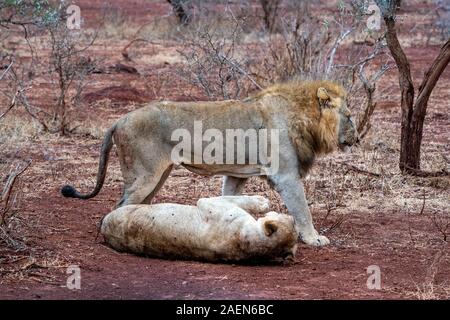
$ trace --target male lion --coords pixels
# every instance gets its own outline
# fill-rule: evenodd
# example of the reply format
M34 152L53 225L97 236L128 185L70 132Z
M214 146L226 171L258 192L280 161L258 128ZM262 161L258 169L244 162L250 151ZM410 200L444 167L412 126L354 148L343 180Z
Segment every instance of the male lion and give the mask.
M64 196L83 199L90 199L98 194L104 182L109 155L114 140L119 158L124 181L124 192L118 206L133 204L149 203L168 177L175 163L171 157L172 150L177 143L171 140L171 134L180 127L193 132L194 121L202 121L204 130L211 128L223 132L230 128L249 129L279 129L279 170L269 174L262 164L223 164L191 163L190 158L195 156L193 152L176 162L194 172L206 175L224 175L222 195L239 195L248 177L257 175L266 176L270 184L281 196L290 214L294 216L297 228L303 241L308 244L320 246L330 243L327 238L318 234L314 227L301 180L311 167L317 155L328 153L334 150L336 146L342 147L355 144L358 140L357 132L346 104L346 91L339 85L329 81L310 81L306 82L291 82L274 85L242 101L196 102L155 102L124 116L106 132L102 147L96 186L90 194L81 194L71 186L64 186L61 191Z

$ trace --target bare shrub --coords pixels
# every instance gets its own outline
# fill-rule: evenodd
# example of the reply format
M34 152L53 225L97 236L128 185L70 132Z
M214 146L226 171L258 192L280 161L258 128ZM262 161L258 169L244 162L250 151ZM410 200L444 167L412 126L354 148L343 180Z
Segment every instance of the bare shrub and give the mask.
M357 31L361 32L364 25L361 20L362 13L361 8L340 3L337 12L328 16L323 16L314 11L308 2L295 2L290 4L288 12L282 18L280 24L281 34L272 38L269 47L266 72L270 71L270 76L276 80L284 80L294 77L303 79L332 78L336 80L348 80L343 76L336 77L342 74L342 69L336 70L338 68L336 60L338 51L347 39L354 35ZM345 61L345 66L351 67L350 61Z
M110 39L110 38L119 39L129 39L132 35L136 33L136 25L127 17L123 13L123 12L111 7L107 7L103 9L103 19L102 26L99 31L99 37Z
M379 53L386 48L383 42L378 42L373 52L367 55L364 59L353 66L353 70L357 69L358 81L354 79L354 75L351 76L353 80L350 87L349 98L349 102L351 109L355 111L357 115L357 129L361 139L364 138L372 127L371 118L375 110L377 104L375 94L377 87L377 83L384 74L388 70L393 66L388 62L390 57L387 57L385 52ZM385 55L385 61L377 68L371 68L371 71L367 71L368 65L372 59L378 58L381 54Z
M15 187L20 184L19 178L27 169L31 162L23 164L17 164L12 166L10 170L3 188L0 199L0 241L11 247L18 249L23 248L23 244L19 241L15 240L13 236L10 235L14 221L19 210L20 199L21 199L20 187Z
M242 53L242 47L239 46L241 39L243 21L237 18L229 7L226 7L226 23L229 27L224 29L224 24L211 21L208 24L204 23L198 25L190 30L189 34L185 35L184 41L185 49L178 52L185 58L187 63L180 75L192 84L201 88L206 95L211 99L234 99L241 98L247 94L251 87L262 88L248 73L247 68L249 61L248 57Z
M6 101L7 107L1 114L0 118L4 118L12 108L21 105L26 98L26 93L31 87L31 79L35 77L36 73L36 52L33 46L31 35L37 32L46 23L52 19L52 11L47 1L43 1L40 3L33 1L9 1L0 3L0 36L1 40L0 45L0 65L2 72L0 75L0 83L2 86L0 101L2 102ZM22 58L16 47L24 43L31 58L28 62ZM28 113L36 118L40 110L31 109L28 104L25 104L25 108ZM10 42L14 43L13 47L9 46Z
M32 140L36 137L41 133L41 128L40 124L36 121L27 117L22 117L12 113L0 120L0 148L2 151L0 154L2 157L6 154L10 154L15 152L17 150L25 143Z
M437 281L436 277L442 266L448 259L448 249L444 246L437 251L432 260L430 265L426 272L424 282L420 284L415 283L416 291L412 292L408 292L408 294L419 300L427 300L448 299L450 292L450 287L448 283L441 283Z
M9 102L7 107L0 115L0 120L7 115L7 113L11 111L14 107L16 105L16 101L17 95L19 92L16 91L18 90L13 90L13 92L9 94L11 95L6 94L7 97L9 97L10 102ZM0 74L0 81L4 78L7 73L9 73L14 63L14 61L11 61L6 67L2 74Z
M48 29L50 36L51 49L49 65L49 70L50 76L57 78L53 80L59 90L56 104L53 109L52 122L56 124L56 129L63 135L70 133L68 114L67 112L70 105L74 106L78 103L82 92L86 84L86 77L95 69L95 62L89 57L82 55L95 41L95 36L85 47L80 47L81 35L68 29L64 21L59 21L57 23L50 25Z
M46 18L33 22L26 22L34 13L23 14L19 17L25 20L21 24L25 31L25 39L32 57L29 61L21 58L14 48L6 48L6 53L2 58L3 62L7 62L9 66L2 77L4 84L9 89L2 92L11 103L9 109L15 106L23 106L28 114L40 123L45 131L58 132L64 135L71 131L69 125L70 119L68 110L76 106L79 98L86 84L87 75L94 69L95 63L92 59L84 54L96 39L96 35L92 36L91 40L88 40L89 36L83 31L71 30L67 27L66 18L66 6L62 3L58 6L52 8L49 4L47 10L42 14ZM57 93L55 104L48 108L35 106L29 94L36 80L49 79ZM32 35L39 35L51 48L49 56L38 56L37 52L45 45L38 41L32 42L30 35L30 28L34 29ZM11 36L18 36L12 32ZM15 25L14 21L9 23Z
M328 79L336 81L344 85L349 93L348 103L358 119L358 128L363 138L370 129L370 119L376 106L375 97L376 84L382 76L390 67L390 58L386 53L386 45L383 37L367 30L363 19L366 8L364 3L354 2L347 5L340 1L337 13L328 17L321 17L311 11L311 6L305 2L299 2L290 10L291 14L282 19L281 25L282 31L281 36L274 37L270 43L261 74L257 79L262 82L281 81L293 78L298 78L303 80L316 79ZM376 64L380 65L378 71L372 67Z
M303 79L312 78L324 73L323 69L325 56L324 49L331 41L331 32L325 28L322 27L319 19L306 11L304 15L295 15L282 19L281 26L282 32L278 35L273 35L270 40L261 70L254 70L259 80L267 84L278 81L283 81L295 77ZM302 6L297 9L301 10Z
M432 212L430 215L430 219L434 227L440 235L441 236L443 241L447 242L450 235L450 217L448 213L436 211L437 212Z

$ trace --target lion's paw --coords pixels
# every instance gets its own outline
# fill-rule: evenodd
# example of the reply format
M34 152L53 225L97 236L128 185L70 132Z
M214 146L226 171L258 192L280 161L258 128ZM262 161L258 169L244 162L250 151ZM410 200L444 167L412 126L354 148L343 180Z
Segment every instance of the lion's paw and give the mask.
M267 198L257 195L259 196L254 196L254 199L256 199L256 211L260 213L265 213L269 211L270 209L270 202Z
M330 244L330 240L325 236L320 235L316 235L312 237L302 237L302 241L306 244L313 246L324 246Z

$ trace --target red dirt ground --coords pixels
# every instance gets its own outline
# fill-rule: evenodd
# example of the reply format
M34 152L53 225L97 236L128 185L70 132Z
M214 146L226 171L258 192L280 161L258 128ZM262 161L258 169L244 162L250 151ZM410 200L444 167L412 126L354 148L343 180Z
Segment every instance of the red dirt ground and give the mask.
M47 165L48 157L58 153L40 146L22 151L18 156L24 159L32 158L34 167L42 168L41 174L33 176L25 175L27 191L40 190L27 196L23 202L21 212L31 227L25 242L30 249L24 254L0 248L0 265L6 270L17 270L8 277L9 271L0 274L0 299L245 299L394 299L417 298L418 288L422 288L433 261L443 251L448 252L450 243L444 243L430 220L427 210L420 214L420 207L413 215L398 211L365 213L349 211L340 227L328 234L332 244L323 248L315 248L300 244L295 262L289 264L245 265L163 260L118 253L103 244L101 236L97 237L97 227L101 217L107 213L119 197L120 182L116 181L113 188L106 186L98 197L90 202L63 198L58 191L63 181L72 181L77 184L80 172L75 170L82 156L97 157L101 140L76 141L77 137L61 138L55 148L69 148L80 156L70 164L60 160L55 168ZM160 5L152 2L142 8L142 1L127 2L126 9L123 1L110 1L117 7L143 22L150 16L167 14L170 10L163 0ZM95 85L99 90L89 96L97 101L97 95L108 96L107 87L114 88L115 84L126 86L139 76L125 74L97 75ZM435 54L436 47L430 55L426 47L407 49L416 65L415 73L423 69ZM66 268L68 264L81 266L81 290L66 289ZM366 271L370 265L379 265L381 272L381 290L368 290L366 283L369 276ZM436 283L450 283L450 257L443 258L433 278ZM201 177L177 168L168 180L190 179L189 186L197 186L207 179L219 179ZM90 106L84 113L98 112L99 117L116 118L128 110L120 105L112 111ZM152 100L153 96L142 96L130 89L130 100L123 91L112 97L120 101L139 101ZM103 1L78 1L85 9L87 22ZM48 255L48 260L56 259L51 268L29 259L33 254ZM154 202L180 201L178 189L163 196L158 195ZM91 183L95 173L95 166L89 166L82 178ZM433 94L440 101L449 101L448 91L442 90ZM183 92L174 85L171 99L183 100ZM51 186L42 187L43 178L55 173ZM450 83L450 73L448 69L440 81ZM435 117L448 123L447 113ZM391 102L385 102L386 108L398 108ZM111 59L120 59L119 49ZM210 193L219 194L219 186ZM323 218L323 214L315 217L316 222ZM447 133L441 126L441 133Z
M59 191L55 189L51 193L41 196L39 201L24 210L31 211L36 215L44 216L38 237L33 238L37 245L58 253L73 264L81 266L81 290L72 291L64 287L67 278L65 267L53 273L54 278L50 283L29 281L14 284L0 285L0 299L79 299L176 299L336 299L349 298L368 299L405 298L408 290L412 290L412 284L421 284L431 261L439 244L434 237L435 230L427 230L422 227L427 224L425 216L415 216L405 224L405 214L394 212L365 215L351 212L340 228L339 233L331 235L332 245L319 249L300 245L295 262L288 265L236 265L183 261L168 261L118 253L103 245L96 237L97 232L96 223L107 210L101 200L80 203L75 200L66 200L56 195ZM369 290L366 285L367 277L366 268L373 263L380 266L382 277L382 290ZM422 245L415 247L411 245L408 230L409 226ZM443 280L450 272L449 263L437 275L437 280ZM100 198L110 195L104 192ZM53 212L50 219L49 210ZM39 272L40 267L34 267Z

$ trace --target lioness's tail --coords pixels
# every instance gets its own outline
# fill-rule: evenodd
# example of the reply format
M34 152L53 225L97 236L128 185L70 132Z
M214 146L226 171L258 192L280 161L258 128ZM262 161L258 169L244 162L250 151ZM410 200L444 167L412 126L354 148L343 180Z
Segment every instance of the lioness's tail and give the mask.
M112 137L116 128L116 124L106 132L102 145L99 164L99 169L98 169L96 186L92 192L88 194L80 194L74 187L70 185L66 185L62 187L61 192L64 197L76 198L83 199L89 199L95 197L100 191L103 185L105 179L109 157L109 154L113 145Z

